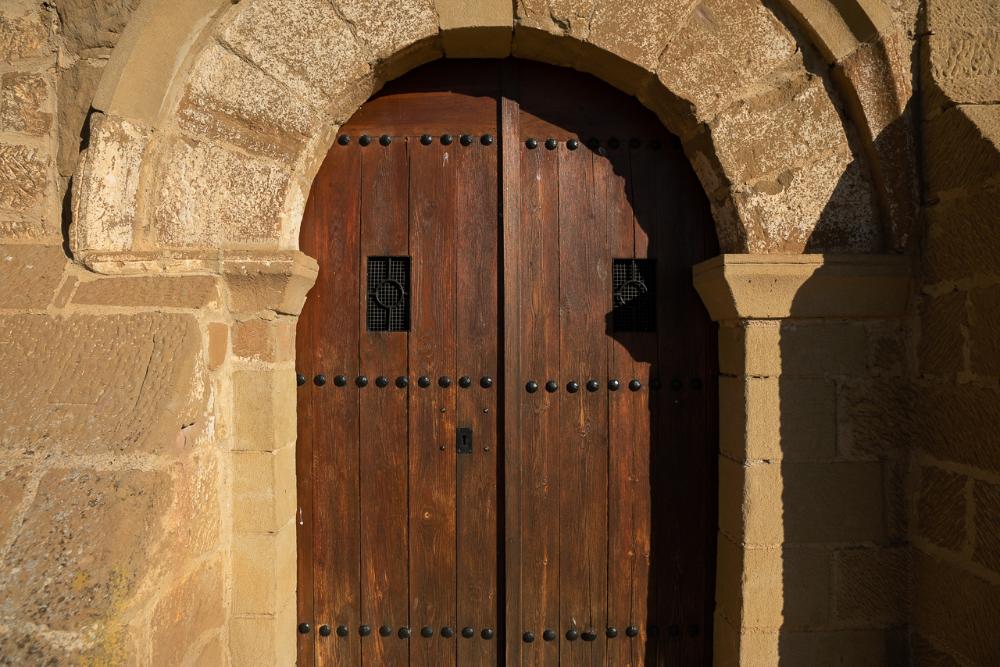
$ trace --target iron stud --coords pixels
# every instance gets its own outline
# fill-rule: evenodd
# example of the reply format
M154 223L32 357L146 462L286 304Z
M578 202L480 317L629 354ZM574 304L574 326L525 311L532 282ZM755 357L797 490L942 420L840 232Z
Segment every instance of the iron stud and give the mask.
M538 144L538 140L534 138L530 138L526 140L525 144L529 149L533 149L537 148Z
M442 135L440 140L443 145L451 145L453 141L453 139L452 135L447 134L443 134L445 135Z
M462 388L467 388L471 386L472 382L471 377L467 376L462 376L459 380L459 386Z
M427 376L422 376L418 378L418 385L422 388L426 388L430 386L431 382L430 378Z
M467 134L460 135L460 142L462 146L469 146L473 141L471 136Z
M317 374L313 380L316 386L322 386L326 384L326 377L322 374Z
M334 379L334 384L338 387L342 387L346 386L347 382L347 377L344 375L337 375Z
M671 637L678 637L681 633L681 629L679 625L673 624L668 627L668 635Z
M455 632L451 627L447 626L441 629L441 633L442 637L446 638L450 638L454 636Z
M475 633L474 628L468 626L461 629L461 633L464 638L472 638Z
M395 381L395 385L399 388L404 388L408 386L408 377L404 376L398 376Z
M634 138L634 137L629 140L629 144L630 148L635 149L639 148L641 144L641 141L637 138Z
M341 134L343 135L339 135L337 140L339 145L344 146L348 145L351 141L351 137L349 135L345 135Z
M349 633L347 626L343 625L339 625L336 630L336 634L340 637L347 637Z
M409 639L411 636L411 629L408 627L401 627L397 633L399 638L404 639Z
M657 391L662 388L662 383L659 378L655 378L651 381L650 386L652 390Z
M526 382L525 388L528 393L533 393L537 392L538 388L538 383L533 380Z
M491 640L494 636L494 630L491 628L484 628L481 632L482 639Z
M451 377L445 376L441 376L438 380L438 385L443 388L449 387L452 383Z
M568 140L566 145L569 150L576 150L579 146L579 141L576 139L572 139Z
M575 393L579 391L580 387L579 383L575 381L570 381L567 385L567 391L570 393Z
M634 392L640 390L642 386L641 382L637 378L630 381L628 386L630 390Z
M661 147L661 142L655 139L651 141L649 145L652 150L659 150Z
M579 638L579 633L576 629L572 628L566 632L566 639L570 641L574 641Z
M600 384L596 379L592 379L587 382L586 387L589 392L595 392L599 390Z
M485 376L480 379L480 386L483 388L490 388L493 384L493 378L489 376Z
M307 623L303 622L298 625L298 632L301 634L307 634L311 631L311 626Z
M382 388L386 387L389 383L389 379L384 376L378 376L375 382L377 387Z
M428 626L423 626L420 632L421 636L425 638L429 638L433 636L434 632L432 627Z
M382 134L378 142L383 146L389 146L392 141L392 137L386 134Z
M647 629L647 634L650 638L654 638L659 636L660 630L659 626L655 625L650 625Z
M359 635L363 637L368 637L371 633L371 628L368 624L364 624L359 627Z
M371 142L371 138L366 134L364 134L360 136L359 140L359 144L362 146L368 146Z
M546 641L551 641L555 640L557 635L555 631L551 629L546 629L543 633L543 639Z
M692 378L690 382L691 389L700 390L702 387L702 381L698 378Z
M356 377L355 384L360 388L366 387L369 381L367 377L368 376L360 375Z
M420 143L425 146L429 145L433 142L433 137L428 134L423 134L420 138Z
M688 632L689 636L694 637L698 635L701 630L697 624L693 624L688 627Z
M558 383L554 380L550 380L546 382L545 388L548 393L555 393L558 389Z
M495 138L490 134L484 134L480 139L480 141L483 145L488 146L492 144Z
M535 641L535 636L532 632L528 631L523 633L522 638L525 643L531 643Z
M589 642L596 640L597 636L596 632L590 631L586 631L582 633L581 637L584 641Z
M608 638L614 638L618 636L618 631L616 627L611 626L606 629L605 633Z
M330 625L324 624L319 627L318 631L321 636L325 637L331 635L331 630Z
M387 625L382 625L379 629L379 635L383 637L389 637L392 633L392 627Z
M553 150L557 148L558 144L557 140L553 138L546 139L545 146L547 150Z
M608 142L608 146L612 149L616 149L620 147L620 141L615 137L611 137Z
M670 387L673 390L677 391L682 388L683 384L681 379L676 377L671 380Z
M591 137L587 142L588 147L593 150L597 150L600 145L600 140L595 137Z
M631 638L638 636L639 632L638 628L634 625L629 625L626 629L626 635Z
M619 380L615 379L611 379L608 383L608 388L612 391L616 391L620 388L621 384Z
M306 379L305 375L301 373L297 373L296 376L296 381L298 386L302 386L306 383Z

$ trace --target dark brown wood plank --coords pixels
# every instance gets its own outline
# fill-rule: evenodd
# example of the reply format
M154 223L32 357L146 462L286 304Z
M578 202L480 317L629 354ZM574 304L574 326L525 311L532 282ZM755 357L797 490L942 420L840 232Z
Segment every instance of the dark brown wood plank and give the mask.
M523 665L558 665L560 641L542 641L544 630L551 629L561 636L559 613L559 489L561 465L557 443L560 439L559 396L543 389L548 379L559 381L559 282L558 153L538 148L530 150L521 144L521 252L518 271L527 278L516 293L525 343L519 353L523 375L516 384L520 415L523 450L522 490L522 569L520 578L524 597L522 624L511 631L517 636L528 630L536 636L535 642L525 646ZM533 379L543 388L533 394L526 393L523 385Z
M607 464L608 450L607 399L603 391L591 393L584 388L587 380L607 377L607 345L604 338L606 312L610 311L610 263L606 229L597 225L595 214L592 153L586 147L573 151L560 144L559 149L560 323L560 372L562 383L576 381L581 389L572 394L561 388L560 411L562 430L559 446L562 466L560 484L560 544L566 546L560 550L560 615L562 632L574 627L579 633L600 631L606 625L607 567ZM605 641L562 640L561 665L595 665L604 663Z
M315 624L344 625L355 629L348 638L337 641L317 636L317 665L360 664L360 641L355 628L359 625L360 559L358 464L358 393L352 384L345 388L335 388L332 378L341 372L353 378L358 372L358 274L360 191L360 156L355 146L333 151L330 188L318 194L316 224L320 240L317 249L321 264L316 286L317 317L313 321L313 355L316 373L323 373L329 381L322 387L313 387L314 401L312 414L314 511L313 546L315 609Z
M454 151L455 171L463 177L455 179L456 202L459 224L456 231L457 361L456 375L469 377L471 386L457 389L457 426L472 428L473 448L471 453L457 455L456 487L457 557L457 617L460 627L498 628L497 522L498 518L497 455L497 386L483 388L479 380L484 377L496 378L498 365L498 273L497 174L498 150L495 144L475 144ZM497 665L498 640L456 640L457 665Z
M453 152L461 148L457 143L447 147L437 143L426 146L416 145L410 153L410 243L413 287L412 326L409 340L410 376L430 376L434 381L428 389L414 388L410 393L409 419L410 437L410 622L414 630L410 645L410 664L432 667L455 664L454 638L445 640L439 633L443 626L456 627L455 514L455 391L456 282L454 184L455 174ZM438 386L437 377L448 376L454 381L448 389ZM419 635L421 627L432 627L434 635L428 639Z
M358 319L360 344L361 370L369 379L369 385L360 391L360 441L363 445L360 456L361 596L361 620L372 627L372 633L362 640L362 663L368 665L405 664L408 659L408 645L394 634L384 638L377 630L383 625L396 629L408 624L409 606L408 573L408 407L407 390L396 387L395 378L408 375L408 334L404 332L368 332L366 322L367 256L404 256L409 254L408 214L409 194L407 146L405 141L397 141L387 146L373 144L361 150L361 236L359 300L362 310ZM385 376L390 383L384 389L377 386L378 376Z

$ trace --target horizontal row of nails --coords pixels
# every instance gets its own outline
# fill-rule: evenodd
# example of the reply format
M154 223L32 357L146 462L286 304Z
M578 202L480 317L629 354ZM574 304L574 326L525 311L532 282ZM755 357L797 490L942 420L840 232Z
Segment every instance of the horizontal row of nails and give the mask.
M565 634L565 638L570 641L581 639L585 641L593 641L597 639L598 633L592 630L580 631L571 627ZM393 627L386 625L378 627L378 634L384 638L393 635ZM408 639L413 635L410 627L401 627L396 633L399 638ZM630 638L638 637L640 629L634 625L629 625L625 630L625 635ZM552 641L557 638L557 632L551 629L547 629L542 632L542 640ZM610 639L618 638L619 632L615 626L608 626L603 633ZM368 625L361 625L358 629L359 636L364 637L370 636L374 630ZM424 626L420 631L420 635L425 638L431 638L436 634L431 626ZM453 628L447 626L440 629L440 635L445 638L452 638L456 633ZM346 637L351 633L346 625L339 625L335 631L338 637ZM484 639L493 639L495 635L493 628L483 628L479 635ZM459 632L463 638L471 638L475 636L475 628L465 627ZM522 640L526 643L533 643L537 637L533 632L527 631L522 634ZM329 625L324 624L319 627L318 631L321 636L328 636L334 632ZM307 623L300 623L298 629L301 634L308 634L312 627ZM669 631L670 636L679 636L680 626L670 626ZM688 628L690 636L696 636L700 630L696 624ZM658 628L651 625L647 632L651 635L658 635Z
M553 138L548 138L541 142L535 138L529 138L524 142L527 148L534 149L543 144L548 150L555 150L561 142ZM459 143L464 146L469 146L477 140L475 136L463 133L459 138ZM602 145L615 150L624 144L618 139L613 137ZM494 137L490 134L485 134L478 137L478 141L483 145L488 146L494 143ZM602 147L601 140L592 137L585 143L590 149L596 150ZM388 146L394 141L392 135L384 134L378 137L379 145ZM451 145L454 141L454 135L444 134L437 138L442 145ZM374 138L364 133L357 140L359 145L368 146L373 142ZM564 142L568 150L575 150L580 147L581 143L578 139L570 139ZM338 136L337 143L342 146L349 145L353 139L350 135L343 134ZM420 143L426 146L432 144L436 138L429 134L422 134L420 138ZM636 149L642 146L642 140L635 138L630 138L627 143L630 148ZM647 146L654 150L658 150L662 145L659 140L654 139L647 142Z
M459 143L464 146L469 146L477 140L475 136L467 134L463 134L459 136ZM493 144L494 138L492 134L485 134L478 137L478 142L485 146ZM448 134L444 134L437 138L442 145L451 145L454 141L453 135ZM382 134L378 139L379 144L383 146L389 146L393 140L393 136L386 134ZM370 145L374 138L364 133L357 140L359 145L364 146ZM352 136L343 134L338 136L337 143L342 146L349 145L352 141ZM420 138L420 143L424 145L430 145L436 138L429 134L423 134Z
M395 386L402 389L409 385L409 378L405 376L397 376L394 382ZM461 376L458 381L458 386L462 388L468 388L472 386L473 382L472 378L468 376ZM347 375L336 375L333 382L336 387L345 387L348 383ZM369 378L365 375L358 375L354 380L355 385L362 388L368 386ZM438 386L445 388L451 387L453 380L448 376L440 376L437 381ZM380 388L384 388L390 384L389 377L379 375L375 380L375 385ZM432 382L431 378L427 376L420 376L417 380L418 387L427 388L431 386ZM484 376L479 379L480 387L487 389L493 386L493 378L489 376ZM328 382L325 374L316 374L313 379L314 385L323 386ZM306 376L298 372L296 377L298 386L306 384Z

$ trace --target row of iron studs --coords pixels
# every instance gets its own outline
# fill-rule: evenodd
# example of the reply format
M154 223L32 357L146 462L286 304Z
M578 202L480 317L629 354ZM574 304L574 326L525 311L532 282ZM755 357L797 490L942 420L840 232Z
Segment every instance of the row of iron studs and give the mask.
M597 633L593 631L580 632L575 628L571 628L564 634L567 640L574 641L579 638L589 642L597 639ZM409 639L413 635L410 627L403 627L398 630L397 635L400 639ZM357 633L363 638L372 635L372 628L368 625L360 625ZM554 641L557 637L557 633L551 629L547 629L541 634L544 641ZM626 628L625 633L628 638L634 638L638 636L639 630L637 626L631 625ZM431 638L435 634L433 628L425 625L420 631L420 635L425 638ZM484 639L491 640L495 635L493 628L484 628L479 635ZM379 636L388 637L393 634L393 629L389 626L383 625L378 630ZM605 636L610 639L618 637L619 633L618 629L612 626L605 629ZM440 632L441 636L445 638L451 638L456 634L453 628L445 626ZM466 627L461 630L461 637L466 638L471 638L475 636L475 629L471 627ZM349 636L349 630L347 626L341 625L336 628L337 636L342 638ZM319 627L318 632L321 636L329 636L333 631L329 625L324 624ZM528 631L523 633L522 640L526 643L533 643L537 636L532 632ZM300 623L297 630L302 634L308 634L311 630L311 626L307 623ZM692 636L697 634L697 630L693 625Z
M473 135L463 134L458 138L461 145L468 146L475 142ZM587 146L593 150L598 150L602 148L600 140L592 137L587 141ZM493 144L495 138L490 134L485 134L479 137L479 142L486 146ZM555 150L560 142L553 138L549 138L544 141L545 148L549 150ZM352 139L351 135L339 135L336 142L342 146L350 145ZM358 138L358 143L363 147L370 145L373 139L370 135L364 134ZM393 137L387 134L383 134L378 139L379 145L388 146L392 143ZM535 149L541 144L537 138L528 138L525 142L525 146L529 149ZM454 140L453 135L445 134L439 137L440 143L447 146L452 144ZM605 146L614 150L621 146L621 142L615 137L611 137ZM580 145L580 141L576 139L569 139L565 143L568 150L576 150ZM420 138L420 143L426 146L434 142L434 136L424 133ZM628 146L633 149L641 148L642 142L639 138L631 138L628 142ZM648 146L655 151L661 148L661 142L655 139L649 141Z
M585 385L588 392L597 392L600 388L600 381L591 378ZM469 388L474 383L470 376L461 376L458 381L459 388ZM536 393L540 387L537 381L531 380L525 384L526 393ZM606 385L610 391L618 391L623 383L617 379L609 379ZM548 380L544 386L546 392L551 393L558 391L559 385L555 380ZM369 385L369 378L363 374L355 378L356 387L363 388ZM418 387L427 388L433 383L429 376L420 376L417 381ZM642 389L642 383L637 379L631 379L627 385L628 389L634 392ZM375 385L380 388L386 387L391 382L387 376L378 376L375 380ZM395 379L396 388L406 388L409 384L409 377L400 376ZM334 379L335 386L342 387L347 386L348 380L347 375L337 375ZM489 389L493 384L493 378L489 376L482 376L479 383L482 388ZM577 381L569 381L565 389L570 393L577 393L581 387ZM451 387L452 379L448 376L440 376L437 384L443 388ZM328 382L325 374L319 374L313 377L314 385L323 386ZM297 373L297 383L300 387L307 383L306 375ZM692 389L701 389L701 380L695 377L690 382ZM671 389L678 390L683 386L681 380L675 379L671 381ZM650 384L651 389L656 390L661 389L661 382L655 378Z

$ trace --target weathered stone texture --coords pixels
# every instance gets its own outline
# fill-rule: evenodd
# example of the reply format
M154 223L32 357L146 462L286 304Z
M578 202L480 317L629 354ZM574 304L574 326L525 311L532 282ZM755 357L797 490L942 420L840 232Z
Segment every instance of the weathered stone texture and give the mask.
M162 473L138 471L102 472L69 469L51 471L43 475L24 522L4 561L3 574L0 578L0 616L30 621L57 630L72 631L119 613L139 584L157 534L157 517L164 511L171 492L168 477Z
M1000 575L1000 485L977 481L973 488L973 503L974 509L973 522L975 531L973 561Z
M141 0L103 0L97 3L87 0L61 0L56 6L60 21L60 32L68 47L77 52L87 49L110 48L115 46L121 33L133 12L139 4Z
M949 472L933 467L921 467L919 477L920 481L916 499L917 533L923 538L939 546L958 551L962 549L966 539L966 488L969 481L965 476Z
M1000 286L971 290L969 296L970 311L969 318L969 338L971 371L976 375L994 377L1000 376Z
M80 59L70 67L60 70L57 87L58 107L58 151L57 162L60 175L71 176L76 169L79 157L84 124L104 69L104 61Z
M709 121L730 102L752 87L755 82L793 58L797 52L795 40L770 10L761 4L735 0L709 0L696 5L684 25L667 46L659 66L658 77L673 93L693 103L698 120Z
M789 543L816 542L868 542L883 543L886 537L884 516L883 478L881 464L874 462L798 463L785 462L781 465L784 542Z
M860 626L888 626L905 622L908 562L906 549L902 548L880 549L859 548L838 550L833 557L834 599L834 617L837 624Z
M149 140L150 131L127 120L96 113L91 122L91 140L80 167L80 177L74 180L74 223L70 233L77 251L95 248L107 251L124 250L132 246L136 213L136 202L143 156Z
M0 6L0 62L9 62L24 58L42 55L48 49L48 29L44 20L44 13L37 3L17 0Z
M51 302L56 288L59 284L68 261L62 248L57 246L17 245L0 245L0 308L43 308Z
M164 150L160 161L162 171L157 179L154 200L152 240L155 246L195 246L210 247L228 244L242 246L273 244L279 233L281 221L281 209L288 186L289 175L283 168L269 162L254 160L212 143L177 139Z
M0 471L0 545L7 543L9 538L18 527L16 521L20 504L28 490L30 482L30 470L22 467L10 470Z
M993 387L981 387L970 384L949 385L937 383L931 383L921 386L916 405L913 432L913 444L937 459L967 464L994 472L1000 472L1000 460L996 455L996 426L1000 421L1000 391Z
M353 27L356 34L368 44L374 57L378 60L396 57L436 36L438 32L437 17L432 4L429 0L336 0L336 4L342 14Z
M918 352L921 373L953 376L963 370L965 365L965 335L964 330L968 324L966 311L967 303L966 292L954 291L935 297L925 296L921 304L920 337Z
M658 64L661 53L672 35L677 31L688 14L695 0L660 0L651 3L634 0L620 2L599 2L589 23L588 41L595 45L652 72Z
M14 132L37 136L47 133L51 125L52 114L48 112L48 87L45 77L37 74L21 73L9 73L0 77L0 131Z
M909 446L912 432L916 389L912 384L900 378L893 377L845 382L838 386L837 416L839 421L837 432L837 450L842 457L879 457L902 453Z
M233 354L238 357L266 362L289 361L294 358L295 346L295 331L294 322L289 320L272 321L256 319L235 324L233 328Z
M970 196L936 202L925 209L927 224L922 261L926 282L969 280L982 275L1000 278L1000 267L995 260L1000 254L1000 235L997 231L996 220L996 202L1000 200L1000 187L994 188L976 188Z
M986 106L968 106L952 107L926 124L924 134L926 190L935 195L948 194L972 194L985 185L1000 186L1000 105Z
M929 39L929 70L927 74L940 95L952 102L967 103L1000 102L1000 54L996 47L1000 40L1000 28L997 23L979 25L974 28L950 29L937 32Z
M24 212L36 206L41 202L49 183L48 172L48 157L44 151L34 147L0 142L0 212L5 210L17 213Z
M337 13L332 4L318 0L261 0L243 7L221 38L236 50L245 54L265 72L301 97L309 100L319 109L336 101L342 87L355 83L369 73L366 50L360 46L350 26Z
M178 585L164 596L156 607L152 617L151 638L154 665L210 664L190 661L199 655L201 647L201 638L218 631L222 626L225 616L223 592L223 564L217 559L200 565Z
M199 368L202 339L192 316L149 314L129 316L123 315L52 317L40 315L6 316L0 327L0 367L4 368L5 381L0 384L0 450L44 458L70 452L75 455L141 451L165 453L183 446L181 427L201 421L206 389Z
M164 307L197 309L218 305L219 295L216 278L209 276L145 276L141 277L121 277L105 278L82 283L78 286L72 300L74 304L89 305L102 305L132 307Z
M780 662L790 665L808 665L812 667L839 667L849 665L853 667L881 667L892 664L903 664L898 661L904 658L902 653L895 654L891 653L887 644L885 633L879 631L851 630L832 632L789 632L781 634L779 648ZM762 664L779 664L775 661Z

